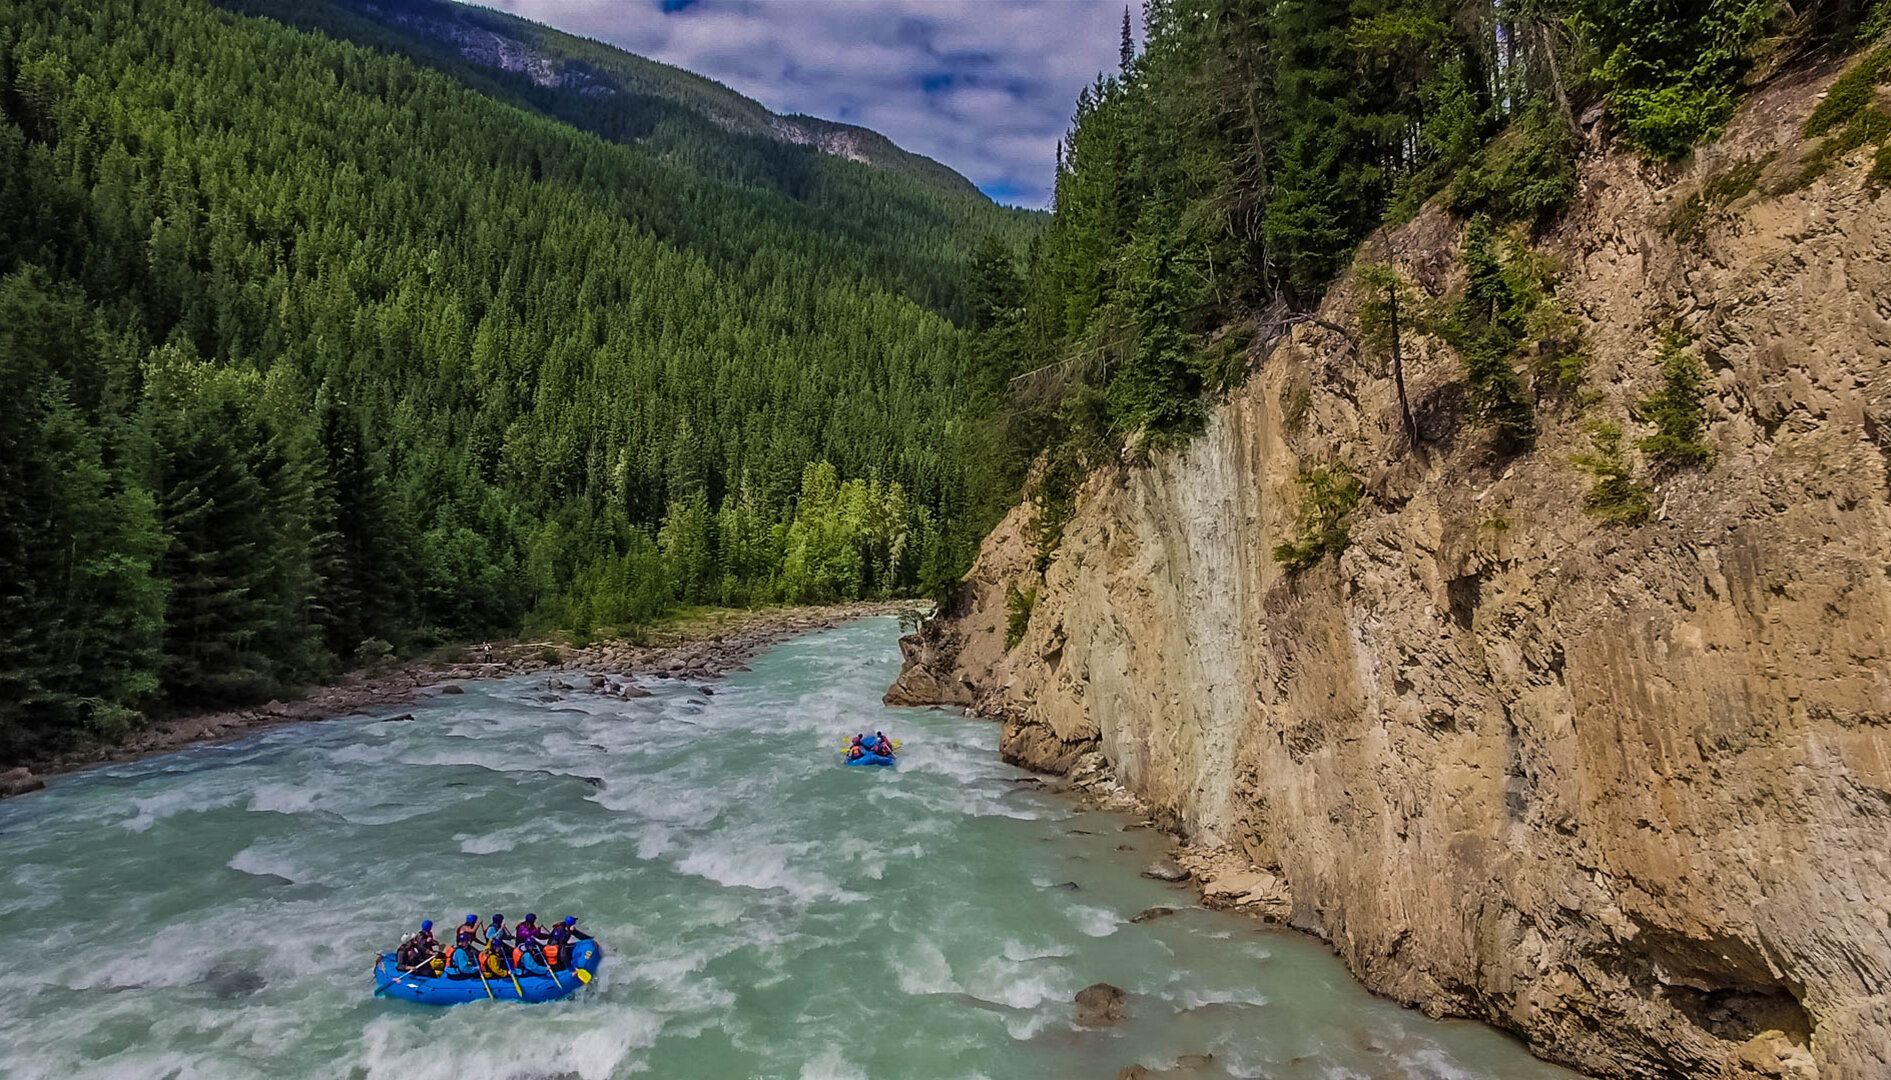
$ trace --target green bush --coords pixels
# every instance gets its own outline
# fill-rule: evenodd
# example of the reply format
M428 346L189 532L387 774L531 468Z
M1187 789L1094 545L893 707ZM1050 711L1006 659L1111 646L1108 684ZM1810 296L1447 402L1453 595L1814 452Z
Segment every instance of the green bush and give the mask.
M1272 558L1292 572L1307 569L1329 554L1338 555L1350 544L1350 518L1364 494L1364 482L1349 466L1339 465L1301 473L1295 480L1301 491L1294 540L1274 547Z
M1667 232L1678 239L1696 242L1704 237L1708 218L1714 211L1725 208L1754 190L1765 170L1778 155L1776 150L1758 159L1749 158L1708 178L1700 191L1690 196L1670 215Z
M1561 209L1576 192L1576 142L1568 124L1546 99L1539 97L1509 129L1476 154L1469 166L1459 173L1446 195L1450 207L1460 213L1485 211L1502 220L1542 221Z
M1855 113L1837 133L1829 136L1806 159L1800 172L1780 187L1779 194L1803 189L1827 172L1832 165L1857 148L1869 144L1883 144L1891 134L1891 115L1874 106Z
M1885 46L1871 53L1834 82L1824 98L1808 117L1803 130L1808 138L1822 136L1846 124L1873 103L1878 85L1891 77L1891 46Z
M1669 161L1682 159L1697 143L1717 133L1735 113L1734 91L1752 64L1754 46L1777 7L1775 0L1596 0L1585 5L1584 21L1604 59L1596 73L1607 90L1607 102L1617 135L1646 157Z
M1026 632L1037 598L1037 589L1019 590L1014 584L1007 587L1007 614L1005 647L1007 651L1016 646Z
M1471 220L1464 233L1463 255L1467 276L1465 290L1446 319L1445 337L1459 354L1464 366L1468 393L1476 422L1490 430L1498 450L1511 451L1527 446L1535 437L1534 411L1511 359L1523 343L1529 304L1527 296L1520 294L1516 275L1509 274L1496 252L1489 217L1481 214Z
M1700 440L1705 431L1705 373L1696 359L1687 351L1688 338L1675 330L1663 336L1658 355L1662 376L1661 388L1638 401L1636 407L1638 416L1656 427L1656 433L1640 440L1639 448L1659 470L1707 464L1711 459L1711 449Z
M1572 455L1571 460L1580 469L1592 477L1592 483L1583 500L1585 511L1609 523L1629 525L1643 523L1651 510L1646 488L1634 477L1624 446L1624 435L1620 426L1597 420L1586 427L1592 447L1588 452Z

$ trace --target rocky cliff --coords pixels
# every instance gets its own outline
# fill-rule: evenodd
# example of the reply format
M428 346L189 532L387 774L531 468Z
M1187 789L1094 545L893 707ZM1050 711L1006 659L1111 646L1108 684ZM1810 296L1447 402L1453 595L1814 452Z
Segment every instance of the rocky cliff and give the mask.
M1522 1033L1541 1054L1608 1077L1891 1078L1891 250L1891 203L1866 181L1873 148L1857 149L1808 186L1793 180L1816 147L1800 130L1837 68L1786 78L1752 96L1724 139L1666 173L1591 141L1576 205L1538 244L1561 269L1557 299L1579 322L1590 355L1580 390L1532 386L1541 433L1530 451L1502 456L1467 418L1461 360L1441 342L1414 332L1404 341L1404 375L1419 438L1408 439L1385 357L1359 344L1356 286L1341 284L1317 314L1254 351L1251 376L1186 448L1092 476L1045 572L1036 571L1033 504L1022 505L987 541L957 613L904 643L908 668L888 700L957 702L1003 720L1006 756L1046 772L1096 764L1198 840L1229 846L1291 886L1293 923L1327 938L1365 984L1432 1012L1479 1017ZM1658 333L1678 322L1707 368L1710 465L1658 475L1638 464L1653 510L1643 525L1609 525L1584 509L1590 478L1571 464L1597 419L1646 435L1633 404L1656 387ZM1366 481L1344 553L1291 573L1269 554L1294 534L1299 474L1347 463ZM1383 244L1417 292L1445 298L1461 287L1458 222L1432 209ZM1038 590L1021 640L1006 648L1007 594Z

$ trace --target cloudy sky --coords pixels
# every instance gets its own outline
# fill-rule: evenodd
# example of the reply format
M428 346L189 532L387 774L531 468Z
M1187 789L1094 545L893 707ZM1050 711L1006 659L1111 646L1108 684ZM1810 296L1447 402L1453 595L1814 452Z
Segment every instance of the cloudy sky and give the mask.
M1055 149L1080 88L1117 63L1124 0L483 0L491 6L709 76L781 113L796 112L863 125L963 173L997 200L1033 207L1046 205Z

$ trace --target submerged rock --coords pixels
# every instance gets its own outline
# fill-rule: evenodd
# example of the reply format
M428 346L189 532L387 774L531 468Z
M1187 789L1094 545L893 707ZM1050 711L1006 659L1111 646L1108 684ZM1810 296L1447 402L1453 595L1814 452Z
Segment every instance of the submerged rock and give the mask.
M1151 1080L1156 1077L1179 1076L1193 1074L1210 1066L1214 1060L1214 1055L1210 1053L1192 1053L1180 1055L1173 1067L1164 1069L1153 1069L1139 1064L1126 1067L1117 1074L1117 1080Z
M1141 876L1155 880L1173 883L1187 881L1191 875L1190 871L1171 859L1158 859L1143 870Z
M236 971L214 970L203 979L201 985L205 986L217 999L227 1001L256 994L266 986L266 981L261 974L253 970L244 969Z
M1080 990L1075 997L1077 1025L1088 1027L1114 1026L1127 1020L1126 1008L1127 993L1119 987L1106 983L1097 983Z
M1176 909L1164 906L1159 906L1146 909L1130 919L1131 923L1140 924L1171 916L1176 914Z
M443 695L459 695L464 693L464 688L456 684L446 684L440 688L439 693Z

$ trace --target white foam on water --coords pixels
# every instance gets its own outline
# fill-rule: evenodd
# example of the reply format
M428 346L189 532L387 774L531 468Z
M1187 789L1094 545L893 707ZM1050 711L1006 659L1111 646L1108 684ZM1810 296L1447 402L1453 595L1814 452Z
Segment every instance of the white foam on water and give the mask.
M455 836L461 851L470 854L492 854L513 851L516 846L516 830L501 830L493 833L478 835L459 834Z
M1065 911L1072 923L1085 935L1097 938L1106 937L1115 933L1127 921L1115 912L1106 908L1087 905L1073 905Z
M1415 1052L1407 1054L1395 1054L1394 1058L1404 1066L1415 1080L1474 1080L1479 1074L1466 1068L1447 1050L1433 1042L1423 1041Z
M636 853L638 858L645 861L654 860L674 849L675 833L673 829L660 825L647 827L638 834Z
M1049 1001L1068 1001L1075 992L1069 971L1060 964L1041 962L1020 964L994 956L978 966L963 982L965 992L980 1000L1020 1010L1033 1010Z
M350 743L328 751L329 762L334 765L360 765L383 764L393 759L393 753L388 746L365 743Z
M821 872L790 864L790 854L805 858L823 846L812 843L755 845L751 844L712 844L697 846L675 865L679 872L709 880L725 887L784 892L802 905L823 901L854 903L868 900L866 895L846 889Z
M1005 1021L1007 1032L1013 1040L1022 1041L1030 1040L1046 1029L1058 1024L1059 1017L1047 1010L1039 1010L1008 1017Z
M332 789L319 785L298 786L283 784L263 784L257 786L247 808L252 811L297 815L316 809Z
M889 961L897 976L900 989L910 997L963 992L959 984L953 977L950 965L942 950L928 938L918 938L902 954Z
M1184 987L1171 998L1185 1011L1211 1006L1225 1005L1264 1006L1270 1002L1265 995L1253 990L1199 989Z
M573 1024L565 1016L554 1016L541 1023L518 1023L516 1013L501 1013L504 1003L475 1003L459 1007L439 1025L398 1021L382 1016L367 1025L358 1064L369 1080L466 1080L476 1077L534 1077L574 1075L584 1080L607 1080L627 1072L643 1071L635 1053L653 1046L663 1029L663 1017L636 1008L593 1009L582 1024Z
M799 1074L801 1080L869 1080L868 1074L863 1068L848 1061L837 1047L829 1046L814 1058L804 1063Z
M227 861L226 865L231 869L254 876L275 877L299 884L313 883L334 885L342 882L332 878L325 880L321 873L311 870L287 851L280 850L277 844L269 842L259 842L239 851Z
M189 784L160 792L150 797L132 797L131 802L138 812L135 816L120 823L131 832L146 833L159 821L182 813L203 811L231 806L236 802L237 794L230 792L209 796Z
M1069 946L1053 944L1049 945L1034 945L1015 939L1007 939L1000 952L1008 959L1019 963L1037 960L1053 959L1070 956L1074 950Z

